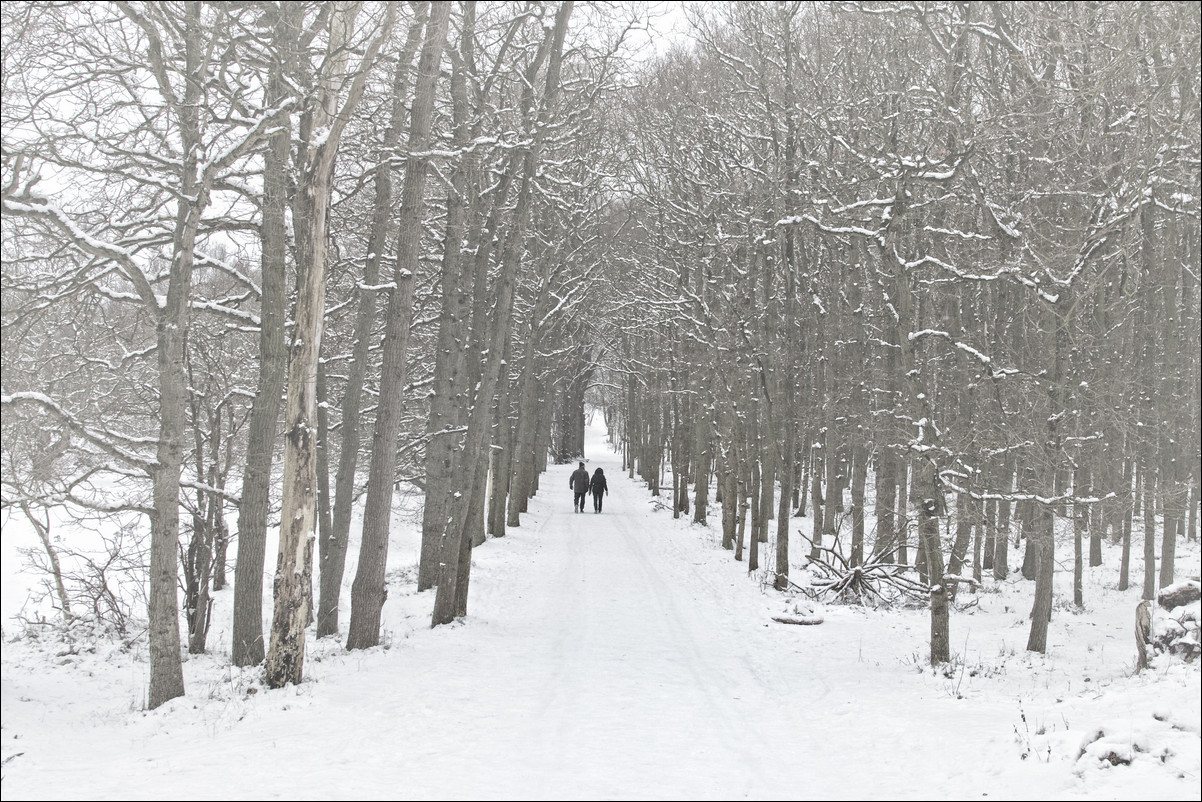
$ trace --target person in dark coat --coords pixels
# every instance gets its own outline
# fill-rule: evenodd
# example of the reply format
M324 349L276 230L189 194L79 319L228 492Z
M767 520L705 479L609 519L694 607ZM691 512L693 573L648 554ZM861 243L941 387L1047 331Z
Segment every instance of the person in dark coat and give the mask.
M589 490L590 484L590 477L583 460L579 465L578 469L572 474L569 483L569 487L574 491L574 511L578 513L583 511L584 507L585 497Z
M600 513L602 509L602 499L603 495L608 495L607 482L602 468L598 467L593 474L590 485L590 490L593 496L594 508L595 513Z

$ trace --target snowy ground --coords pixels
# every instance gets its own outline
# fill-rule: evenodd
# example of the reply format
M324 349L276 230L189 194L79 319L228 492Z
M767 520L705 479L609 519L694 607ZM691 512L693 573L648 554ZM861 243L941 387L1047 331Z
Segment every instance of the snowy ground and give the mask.
M605 467L611 490L602 515L572 513L567 466L552 467L520 528L475 550L469 616L462 624L429 630L433 594L413 592L418 539L412 510L399 512L394 527L384 647L347 654L336 641L310 642L304 684L275 692L262 688L257 673L228 667L231 590L220 592L210 654L185 663L188 696L146 713L144 646L26 636L12 622L12 543L24 535L6 521L2 723L3 799L620 798L1199 799L1200 789L1200 677L1198 668L1161 657L1150 670L1135 676L1132 628L1139 587L1119 594L1112 560L1088 573L1083 613L1063 602L1072 562L1063 562L1047 656L1024 652L1033 585L1018 578L987 587L952 617L953 665L935 672L924 665L929 624L925 610L878 611L827 605L820 626L787 626L770 619L807 602L773 592L718 546L718 532L677 520L624 473L591 429L589 470ZM1178 547L1179 574L1199 573L1198 544ZM344 604L357 555L351 553ZM1132 577L1143 576L1133 553Z

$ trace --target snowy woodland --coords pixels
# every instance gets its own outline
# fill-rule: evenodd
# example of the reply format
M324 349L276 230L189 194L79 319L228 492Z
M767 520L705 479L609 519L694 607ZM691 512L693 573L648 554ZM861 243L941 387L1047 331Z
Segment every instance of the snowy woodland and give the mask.
M656 798L1202 798L1199 497L1202 454L1202 23L1196 3L1110 2L348 2L9 2L0 6L3 53L0 384L3 577L2 780L6 798ZM602 514L569 510L577 460L609 478Z

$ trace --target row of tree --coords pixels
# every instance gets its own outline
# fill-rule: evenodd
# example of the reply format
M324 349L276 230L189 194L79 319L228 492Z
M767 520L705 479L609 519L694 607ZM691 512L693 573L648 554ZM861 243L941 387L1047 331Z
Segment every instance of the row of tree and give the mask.
M236 5L191 1L3 5L3 482L5 510L29 516L55 562L48 509L149 522L150 706L182 694L180 588L190 651L206 651L213 593L234 577L233 663L265 666L272 686L302 678L306 627L361 649L379 643L394 486L405 481L425 493L418 588L435 588L433 625L467 612L471 547L518 524L546 463L582 453L585 397L597 397L630 465L657 493L670 465L675 510L706 522L712 499L722 502L722 540L754 569L775 521L775 585L790 586L790 516L814 515L811 559L894 574L915 561L931 590L933 661L947 660L947 604L957 585L1007 573L1012 528L1027 542L1024 572L1037 580L1030 648L1044 648L1058 518L1072 518L1079 584L1085 539L1095 563L1108 532L1129 553L1134 515L1144 516L1145 594L1155 589L1155 522L1162 521L1161 584L1172 579L1175 539L1196 528L1199 440L1199 21L1186 5L734 2L703 7L691 21L693 40L658 58L630 58L638 8L565 2L266 2ZM280 527L269 638L262 608L269 528ZM361 539L346 624L340 597L351 538ZM865 520L869 482L875 483L875 521ZM59 606L71 616L70 587L58 584ZM952 510L956 524L945 544L939 523Z
M789 517L813 511L812 559L847 568L917 565L931 589L932 661L948 659L947 607L958 585L1007 576L1012 527L1026 543L1022 572L1037 583L1028 649L1045 649L1058 530L1072 531L1075 603L1081 605L1083 561L1098 565L1107 535L1122 547L1121 589L1127 586L1134 514L1143 516L1144 598L1174 579L1175 542L1187 529L1196 540L1199 488L1199 19L1184 6L1140 3L833 3L726 3L693 22L699 43L654 65L629 99L620 231L624 245L607 266L616 297L612 337L621 370L608 393L629 467L657 491L665 460L671 465L676 511L705 522L712 483L723 499L723 543L753 570L775 519L775 585L789 586ZM864 520L869 478L875 483L875 521ZM939 522L951 511L954 524L944 539Z
M305 630L315 619L318 636L345 634L352 650L379 643L394 485L407 480L426 492L419 586L437 587L434 625L466 613L471 546L516 525L544 467L554 424L560 450L579 454L584 382L592 362L580 313L590 288L581 279L598 255L606 99L617 89L617 60L630 20L609 9L562 3L121 3L4 5L3 278L4 503L42 523L48 507L104 517L139 511L149 523L150 707L183 694L178 586L182 588L190 651L205 651L213 593L226 585L230 544L235 543L232 662L262 664L272 687L302 679ZM365 505L347 623L338 618L353 506ZM262 606L267 534L277 514L280 532L269 637L265 637ZM562 389L578 398L576 410L555 406ZM60 583L59 606L70 617L70 591Z

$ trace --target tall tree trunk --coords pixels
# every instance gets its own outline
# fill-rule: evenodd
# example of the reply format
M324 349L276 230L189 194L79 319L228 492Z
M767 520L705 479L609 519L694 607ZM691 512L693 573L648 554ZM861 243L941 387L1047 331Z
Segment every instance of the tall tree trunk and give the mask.
M1119 500L1121 539L1121 551L1118 587L1120 591L1126 590L1129 586L1133 507L1134 500L1132 488L1134 461L1128 458L1123 465L1122 483Z
M919 480L915 485L924 492L914 495L918 508L919 549L925 553L925 562L930 590L930 664L937 665L948 662L950 657L949 622L949 596L944 579L943 556L939 533L939 514L943 508L942 492L939 487L936 467L924 461L914 468Z
M851 551L851 563L852 567L862 565L864 561L865 523L865 489L867 477L867 448L862 441L862 434L857 433L853 451L853 457L851 489L852 538Z
M494 424L494 443L488 458L490 476L488 506L488 534L498 538L506 535L506 511L512 473L512 453L511 388L513 384L509 376L510 350L511 344L507 343L507 352L499 382L499 391Z
M908 545L908 539L911 522L909 506L910 470L910 460L906 458L898 458L895 463L897 491L896 507L897 513L895 517L897 529L897 541L898 545L897 558L898 564L905 566L909 564Z
M432 4L422 46L410 115L405 177L399 215L393 289L389 300L381 363L381 388L373 437L361 547L355 579L352 584L352 605L347 644L348 649L370 648L379 644L381 614L386 595L386 576L391 507L396 467L397 444L407 370L406 356L412 312L413 282L419 265L425 181L430 161L431 122L437 81L448 28L449 4Z
M996 580L1004 580L1009 575L1009 551L1011 520L1011 500L1004 498L998 500L997 532L995 544L993 575ZM1001 484L1004 493L1009 493L1013 491L1016 466L1016 462L1012 454L1007 454L1003 460Z
M247 450L238 520L237 562L235 567L233 639L231 659L234 665L244 667L260 664L265 658L262 603L268 517L273 459L288 360L285 326L288 298L287 264L288 236L286 227L288 174L292 133L290 117L284 116L270 137L264 158L261 239L261 286L258 385L249 416ZM277 54L272 62L267 103L278 104L290 91L284 72L291 59L304 7L285 4L278 10L273 37Z
M1143 484L1143 500L1144 576L1142 597L1145 601L1154 599L1156 594L1155 515L1156 507L1155 498L1156 480L1146 468L1141 467L1141 473L1144 477Z
M392 81L392 102L388 124L372 172L375 188L371 226L368 236L366 260L352 336L351 356L341 408L341 441L335 482L331 534L320 541L320 588L316 635L320 638L338 634L340 598L348 545L360 444L362 416L361 404L370 360L371 331L375 323L380 266L387 243L392 211L392 158L398 145L404 124L410 70L426 20L426 7L423 3L417 10L398 58Z
M196 240L203 213L208 204L210 188L200 175L201 146L198 115L201 87L192 77L202 74L202 49L199 2L185 3L185 55L187 79L182 103L177 109L183 152L183 165L167 293L156 322L160 424L155 466L152 472L152 498L148 617L150 670L148 707L152 709L184 693L180 651L179 610L177 601L180 488L186 421L187 379L184 361L189 322L189 306Z
M344 102L339 103L347 72L349 46L359 8L339 6L331 13L325 75L321 77L319 94L310 119L303 121L304 158L293 211L298 267L298 292L288 371L283 488L279 550L273 590L274 609L265 676L268 686L276 688L303 680L305 630L310 620L312 560L317 521L316 408L316 374L324 328L325 298L328 269L328 211L332 190L334 166L342 133L363 92L369 69L395 21L395 6L387 6L381 27L367 46Z
M733 550L735 546L737 522L738 492L737 468L733 463L732 453L728 452L726 457L723 461L723 470L720 474L720 481L724 487L722 505L722 549Z
M1074 563L1073 586L1074 604L1080 609L1083 605L1083 539L1088 527L1088 512L1084 505L1074 500L1073 509L1074 533Z
M954 577L960 576L963 569L965 558L971 539L975 514L975 504L969 493L965 492L957 494L956 513L956 535L953 543L948 566L948 573ZM950 599L954 601L959 588L958 582L952 586L949 592Z
M1181 518L1176 515L1176 507L1167 502L1164 506L1164 518L1162 535L1161 562L1159 581L1159 586L1163 587L1173 584L1175 571L1175 550L1177 534L1181 527ZM1178 490L1174 487L1168 487L1166 494L1166 501L1171 500L1173 494Z
M1054 509L1049 505L1032 503L1037 523L1037 531L1029 538L1035 545L1037 573L1036 580L1035 598L1031 615L1032 622L1027 647L1027 651L1046 652L1048 624L1051 617L1053 594L1053 578L1055 566Z
M888 446L884 444L878 444L875 453L875 490L876 494L875 507L876 531L872 552L874 560L885 563L893 562L896 554L896 517L895 510L897 486L896 481L896 461Z

